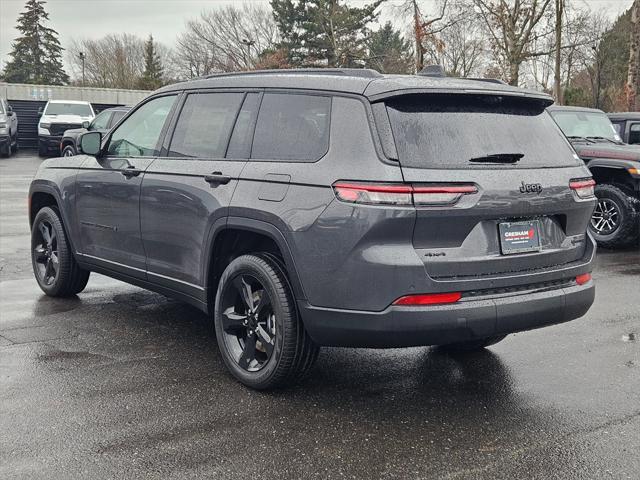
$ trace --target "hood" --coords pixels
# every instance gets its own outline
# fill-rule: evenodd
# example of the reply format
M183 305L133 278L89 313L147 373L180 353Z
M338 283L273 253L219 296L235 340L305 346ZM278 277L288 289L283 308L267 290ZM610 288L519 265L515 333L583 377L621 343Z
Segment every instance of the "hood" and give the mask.
M8 118L7 118L6 114L0 113L0 122L6 122Z
M583 160L600 159L613 159L635 161L640 161L640 146L623 144L625 145L617 145L609 143L583 143L574 142L573 146L577 153Z
M80 124L85 121L90 121L94 118L91 116L67 115L43 115L40 120L40 122L53 123L78 123Z
M67 136L78 136L83 133L87 132L88 130L84 128L74 128L76 129L71 129L65 130L64 135Z

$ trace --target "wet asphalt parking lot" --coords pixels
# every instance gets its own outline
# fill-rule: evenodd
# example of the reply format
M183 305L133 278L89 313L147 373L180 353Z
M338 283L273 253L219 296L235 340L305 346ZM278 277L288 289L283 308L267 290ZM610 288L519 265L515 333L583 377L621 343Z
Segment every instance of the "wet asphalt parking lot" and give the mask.
M86 290L76 298L62 300L45 297L32 279L27 218L27 187L40 161L29 152L0 161L0 479L135 478L272 478L285 479L338 478L639 479L640 471L640 248L617 252L600 250L593 276L597 283L597 301L586 317L569 323L513 336L481 353L452 356L427 348L383 350L324 349L309 378L296 387L269 393L252 392L226 374L207 317L188 305L94 274Z

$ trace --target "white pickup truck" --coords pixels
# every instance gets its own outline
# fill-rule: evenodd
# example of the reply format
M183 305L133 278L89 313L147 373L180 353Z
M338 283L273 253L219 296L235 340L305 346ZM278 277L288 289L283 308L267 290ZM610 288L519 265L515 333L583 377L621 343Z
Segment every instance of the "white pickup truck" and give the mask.
M60 143L63 135L66 130L80 128L89 124L95 116L94 110L89 102L83 101L59 100L50 100L43 109L38 112L41 116L38 126L39 148L39 155L44 157L52 153L55 154L60 154Z

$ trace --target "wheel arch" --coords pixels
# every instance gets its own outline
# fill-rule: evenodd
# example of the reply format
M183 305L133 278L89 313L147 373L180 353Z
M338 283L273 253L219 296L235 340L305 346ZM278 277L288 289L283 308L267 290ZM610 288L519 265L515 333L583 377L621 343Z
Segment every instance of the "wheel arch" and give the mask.
M75 257L76 251L74 240L70 234L68 219L65 210L61 207L62 203L60 195L57 188L47 183L37 183L33 182L29 192L28 205L29 224L30 230L33 226L33 222L39 210L45 207L53 207L59 212L63 227L65 231L65 235Z
M593 177L597 184L614 184L626 186L637 192L640 188L640 182L634 179L628 171L629 166L619 164L615 161L606 161L593 161L589 163L589 169Z
M272 224L258 220L238 217L229 217L224 223L212 226L208 244L207 253L203 263L204 270L203 275L209 308L211 311L217 289L220 276L228 264L235 258L246 253L268 252L276 255L281 258L287 273L296 299L306 299L297 271L291 251L285 237L279 229Z

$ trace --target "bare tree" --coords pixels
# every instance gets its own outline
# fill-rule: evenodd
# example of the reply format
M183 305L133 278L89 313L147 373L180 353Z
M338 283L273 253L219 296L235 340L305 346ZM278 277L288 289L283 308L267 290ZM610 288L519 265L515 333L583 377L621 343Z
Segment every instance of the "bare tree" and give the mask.
M547 11L551 0L473 0L486 27L492 46L506 67L508 80L511 85L518 85L519 81L520 68L523 62L533 57L548 54L548 52L533 51L532 47L541 36L549 35L549 31L540 31L539 26Z
M122 33L124 34L111 34L97 40L86 39L73 41L68 51L68 58L73 76L77 78L81 75L83 63L86 81L87 85L99 87L135 89L144 68L144 41L132 34Z
M626 91L626 97L627 109L634 112L637 108L637 87L639 78L640 58L640 0L634 0L631 10L630 46L627 80L625 89Z
M446 15L453 0L439 0L435 13L431 14L427 13L423 8L419 0L406 0L397 7L401 18L406 18L411 17L411 28L414 46L415 63L416 73L423 69L424 65L425 56L434 50L442 51L443 46L439 34L450 27L457 22L458 18L453 15Z
M427 57L433 62L442 66L450 75L459 77L478 76L485 66L486 62L486 43L483 37L483 32L472 9L461 6L462 10L457 9L450 13L452 18L447 29L442 30L438 37L438 42L427 45Z
M270 10L254 4L244 4L240 7L227 6L202 13L199 18L187 22L185 32L179 36L176 51L177 56L183 60L179 61L182 66L184 76L191 77L203 75L210 73L252 69L258 61L262 53L274 48L278 39L278 31Z

